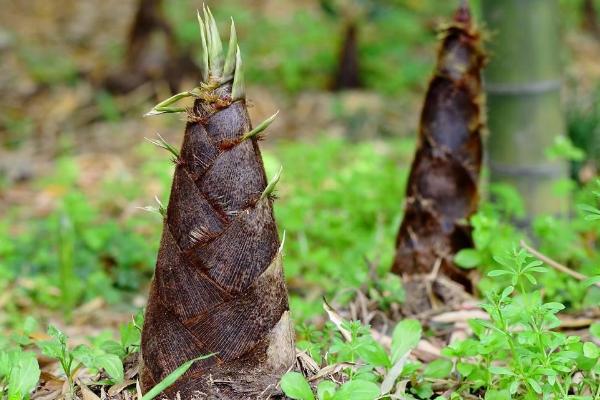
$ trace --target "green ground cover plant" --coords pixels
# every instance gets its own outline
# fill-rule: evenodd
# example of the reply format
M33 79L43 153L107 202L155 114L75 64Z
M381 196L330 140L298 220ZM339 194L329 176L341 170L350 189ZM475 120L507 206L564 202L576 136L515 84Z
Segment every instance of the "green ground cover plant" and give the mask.
M555 330L560 324L557 314L566 308L560 302L546 302L541 291L533 289L542 275L548 271L541 261L533 259L525 250L516 248L498 261L502 267L488 272L489 277L508 276L511 284L499 291L490 290L481 306L489 314L489 320L475 319L468 322L473 334L467 339L452 343L442 350L442 357L425 364L410 359L409 355L425 332L417 320L404 320L397 324L393 331L390 348L386 349L372 337L369 328L355 321L331 324L322 332L306 330L299 332L305 339L297 343L333 372L330 379L311 379L312 387L303 374L291 371L282 378L282 388L290 398L303 400L362 399L366 400L402 398L406 399L451 398L518 399L556 398L567 399L596 399L600 394L598 375L600 371L600 349L596 343ZM600 326L596 323L590 331L597 341Z

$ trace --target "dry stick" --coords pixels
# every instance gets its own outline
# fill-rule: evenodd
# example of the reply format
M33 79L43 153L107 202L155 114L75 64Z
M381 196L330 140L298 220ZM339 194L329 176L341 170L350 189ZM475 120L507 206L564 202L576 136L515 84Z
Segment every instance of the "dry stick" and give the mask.
M524 240L521 240L520 244L522 248L526 250L541 261L545 263L559 271L564 273L578 280L583 281L590 278L578 272L574 271L552 259L533 248L528 245ZM594 284L595 286L600 287L600 282Z

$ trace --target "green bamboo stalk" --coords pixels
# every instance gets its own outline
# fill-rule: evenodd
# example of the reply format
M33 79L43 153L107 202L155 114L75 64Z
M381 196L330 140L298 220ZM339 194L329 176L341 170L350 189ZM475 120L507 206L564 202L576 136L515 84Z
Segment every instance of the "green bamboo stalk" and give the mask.
M559 5L557 0L482 0L483 15L491 35L489 48L491 59L485 75L489 114L488 121L490 133L488 141L491 182L505 182L514 184L523 196L528 215L533 216L547 213L560 214L565 212L566 202L554 194L553 184L556 180L567 176L567 165L560 162L550 162L545 155L545 149L552 145L556 136L564 134L565 124L560 98L561 78L559 20Z

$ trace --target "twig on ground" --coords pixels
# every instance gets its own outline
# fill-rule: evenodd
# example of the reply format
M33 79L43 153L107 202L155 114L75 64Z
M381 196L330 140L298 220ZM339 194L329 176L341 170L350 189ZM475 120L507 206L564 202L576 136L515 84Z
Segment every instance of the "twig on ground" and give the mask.
M584 281L590 278L565 266L545 255L530 246L523 240L521 240L520 244L522 248L526 250L541 261L542 261L553 268L570 276L578 280ZM600 287L600 282L594 284L595 286Z

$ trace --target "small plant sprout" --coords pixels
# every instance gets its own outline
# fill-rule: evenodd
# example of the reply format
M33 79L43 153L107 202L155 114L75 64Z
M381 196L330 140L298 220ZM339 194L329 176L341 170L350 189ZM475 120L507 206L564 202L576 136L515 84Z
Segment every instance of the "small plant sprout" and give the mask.
M531 257L525 249L518 248L514 245L512 252L509 256L502 257L498 256L494 257L495 261L507 269L501 269L493 270L488 273L488 276L493 277L497 277L506 275L510 277L512 286L519 286L522 293L525 293L525 279L532 285L537 285L537 281L533 273L535 272L539 273L548 272L547 268L542 266L544 262L537 260L531 260Z
M41 350L43 354L51 358L58 360L69 386L71 394L74 394L74 389L73 374L78 363L74 361L74 356L67 346L67 338L65 334L54 326L50 325L48 328L48 335L52 338L44 341L40 341L36 344Z

